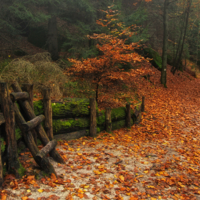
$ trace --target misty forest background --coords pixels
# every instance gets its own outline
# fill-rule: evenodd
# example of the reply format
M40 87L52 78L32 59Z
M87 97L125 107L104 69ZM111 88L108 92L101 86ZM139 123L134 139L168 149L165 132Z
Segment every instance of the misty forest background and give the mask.
M136 43L140 44L140 48L134 49L137 53L146 58L150 57L150 63L163 73L161 80L162 84L167 88L166 77L166 68L167 64L172 65L171 72L174 74L180 71L186 70L195 77L198 73L200 62L200 56L199 37L200 31L199 2L196 0L176 0L172 1L166 0L113 0L109 1L95 0L7 0L1 0L0 13L0 73L2 79L9 82L15 79L21 82L32 82L35 86L35 98L40 98L40 89L43 87L51 87L53 91L52 95L56 98L63 96L80 97L93 97L96 95L95 86L86 79L82 81L66 74L64 71L73 65L67 58L83 59L99 57L103 54L97 48L97 41L88 37L94 34L98 34L105 33L109 35L111 30L107 27L103 27L95 22L100 19L106 19L106 13L101 10L108 10L109 6L118 13L117 20L113 22L113 27L117 23L122 22L124 28L134 25L134 34L126 40L126 44ZM121 100L128 101L133 98L132 94L128 96L128 91L133 90L137 94L137 87L128 87L126 83L121 80L118 84L123 92L116 97L117 93L115 92L115 97ZM119 67L128 71L131 69L138 69L146 64L144 62L139 64L119 63ZM105 94L109 94L109 89L113 90L116 88L106 85L100 84L100 95L103 99L108 99ZM148 79L149 75L147 74L142 77ZM34 76L27 74L34 71ZM48 54L44 52L50 52L50 58ZM36 53L42 53L39 57ZM116 80L113 82L116 87Z

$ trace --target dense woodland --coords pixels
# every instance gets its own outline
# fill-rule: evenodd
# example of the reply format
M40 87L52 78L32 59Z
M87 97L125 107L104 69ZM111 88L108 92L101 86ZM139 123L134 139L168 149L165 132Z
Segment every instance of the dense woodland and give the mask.
M121 50L119 54L127 54L133 52L137 52L140 57L151 58L151 63L161 71L161 83L166 87L166 69L167 63L174 67L170 70L173 74L177 71L181 70L185 70L187 60L191 60L195 64L192 64L192 68L198 68L200 52L199 47L199 2L190 0L184 1L151 1L147 0L133 1L125 0L127 1L92 1L88 0L72 1L57 0L53 1L22 1L15 0L11 1L2 1L0 19L0 26L1 42L0 55L2 59L1 72L7 63L13 58L25 55L31 55L40 52L46 51L50 52L52 60L57 61L60 57L63 65L59 64L65 69L71 66L73 62L71 59L81 60L93 58L99 59L109 53L101 49L104 44L111 42L111 37L108 41L100 42L100 37L112 36L112 39L121 39L124 45L129 45L134 44L133 48L127 52ZM130 58L120 58L111 64L126 70L137 67L130 62ZM93 73L93 83L95 78L98 88L99 75ZM133 62L141 62L136 57ZM82 71L81 76L88 74ZM195 74L187 69L193 75ZM114 44L110 43L114 48ZM113 51L111 54L117 53Z
M31 103L35 112L24 114L23 125L30 124L28 115L37 116L43 114L44 107L53 108L46 114L52 117L51 137L55 139L50 142L52 149L62 157L63 163L54 163L50 157L40 163L43 169L35 161L24 140L32 138L35 144L33 148L35 154L45 146L36 137L36 130L49 131L49 126L43 130L44 123L33 130L34 140L30 132L20 132L18 127L12 124L15 129L17 151L15 157L19 167L9 168L9 161L6 154L13 154L8 149L9 141L1 136L0 140L2 153L3 175L0 174L0 182L4 180L0 194L0 199L46 200L61 199L71 200L78 199L155 200L159 199L176 200L200 200L200 111L199 107L200 103L200 1L196 0L43 0L0 0L0 88L7 81L9 89L7 93L15 91L19 92L24 83L30 83L34 85L33 90L34 97ZM43 92L47 88L51 88L51 98L47 97L50 106L43 106L42 100L47 98ZM51 177L44 173L45 163L52 165L56 175L52 172ZM93 123L94 137L88 134L89 123L86 117ZM68 140L74 137L73 132L79 130L85 132L77 139ZM18 168L20 172L17 178L12 172ZM123 117L123 123L114 119ZM22 108L16 104L14 109L18 110ZM81 119L77 118L77 112L81 113ZM49 147L49 155L55 155ZM1 107L0 116L3 117ZM126 122L130 126L123 126ZM83 130L84 125L88 130ZM40 120L45 116L39 116ZM96 116L93 121L92 115Z

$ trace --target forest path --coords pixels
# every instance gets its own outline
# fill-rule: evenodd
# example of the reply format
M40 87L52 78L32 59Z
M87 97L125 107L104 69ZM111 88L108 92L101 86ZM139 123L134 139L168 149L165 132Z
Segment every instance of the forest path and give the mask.
M57 149L66 161L66 164L57 164L49 157L59 177L57 180L53 175L49 178L35 179L36 176L40 177L41 170L34 168L35 163L28 152L20 156L20 161L27 170L27 176L19 180L13 179L11 175L8 175L5 180L6 185L1 193L2 197L7 196L8 200L19 199L27 200L35 199L39 200L72 199L117 199L132 200L147 199L151 200L162 199L186 199L190 200L195 199L200 199L200 133L200 80L189 77L184 73L173 76L168 72L168 88L163 88L159 83L159 72L155 71L154 79L150 80L154 83L154 85L142 79L138 79L138 88L141 96L145 95L145 111L142 115L142 120L140 124L131 126L131 129L122 129L114 131L110 134L102 132L95 139L85 137L71 141L60 141Z

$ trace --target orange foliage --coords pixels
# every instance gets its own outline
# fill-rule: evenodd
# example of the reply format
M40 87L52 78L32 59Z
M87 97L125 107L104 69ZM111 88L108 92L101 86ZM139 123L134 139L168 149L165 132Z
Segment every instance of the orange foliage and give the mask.
M144 58L135 52L134 49L139 47L139 43L134 43L126 44L126 39L121 39L122 34L127 36L125 38L130 37L135 33L131 31L132 27L124 28L122 23L115 24L122 29L117 29L111 30L109 35L104 33L100 34L93 34L92 36L88 36L88 38L93 39L98 41L98 44L96 46L103 55L99 55L98 57L79 60L75 59L69 59L69 61L73 63L73 66L67 71L69 75L74 75L80 78L80 77L84 78L85 77L93 83L97 85L96 94L97 94L96 98L98 101L98 86L102 84L107 85L110 81L118 79L122 80L123 70L118 67L118 64L141 62ZM99 25L108 27L110 23L116 20L112 15L109 15L109 13L116 13L110 9L106 11L107 15L107 20L98 20L97 22ZM134 71L131 71L130 75L133 75Z

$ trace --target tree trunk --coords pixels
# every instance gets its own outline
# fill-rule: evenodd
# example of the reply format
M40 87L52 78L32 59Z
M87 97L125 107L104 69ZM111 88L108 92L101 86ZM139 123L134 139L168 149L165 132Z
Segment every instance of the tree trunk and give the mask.
M168 8L169 0L165 0L164 5L163 23L164 28L163 31L163 43L162 58L162 62L161 79L161 84L163 84L165 88L166 86L166 72L167 60L167 56L168 40Z
M182 58L183 49L186 35L187 31L189 17L190 9L192 2L192 0L187 0L187 6L186 10L185 25L184 29L183 40L181 46L180 52L179 53L178 58L173 67L171 71L174 75L177 69L178 71L180 67L180 63Z
M57 28L57 21L55 13L56 7L55 9L55 5L54 5L50 3L49 3L48 7L48 11L51 16L48 22L48 50L51 55L52 60L58 60L59 57L58 52L58 45Z

